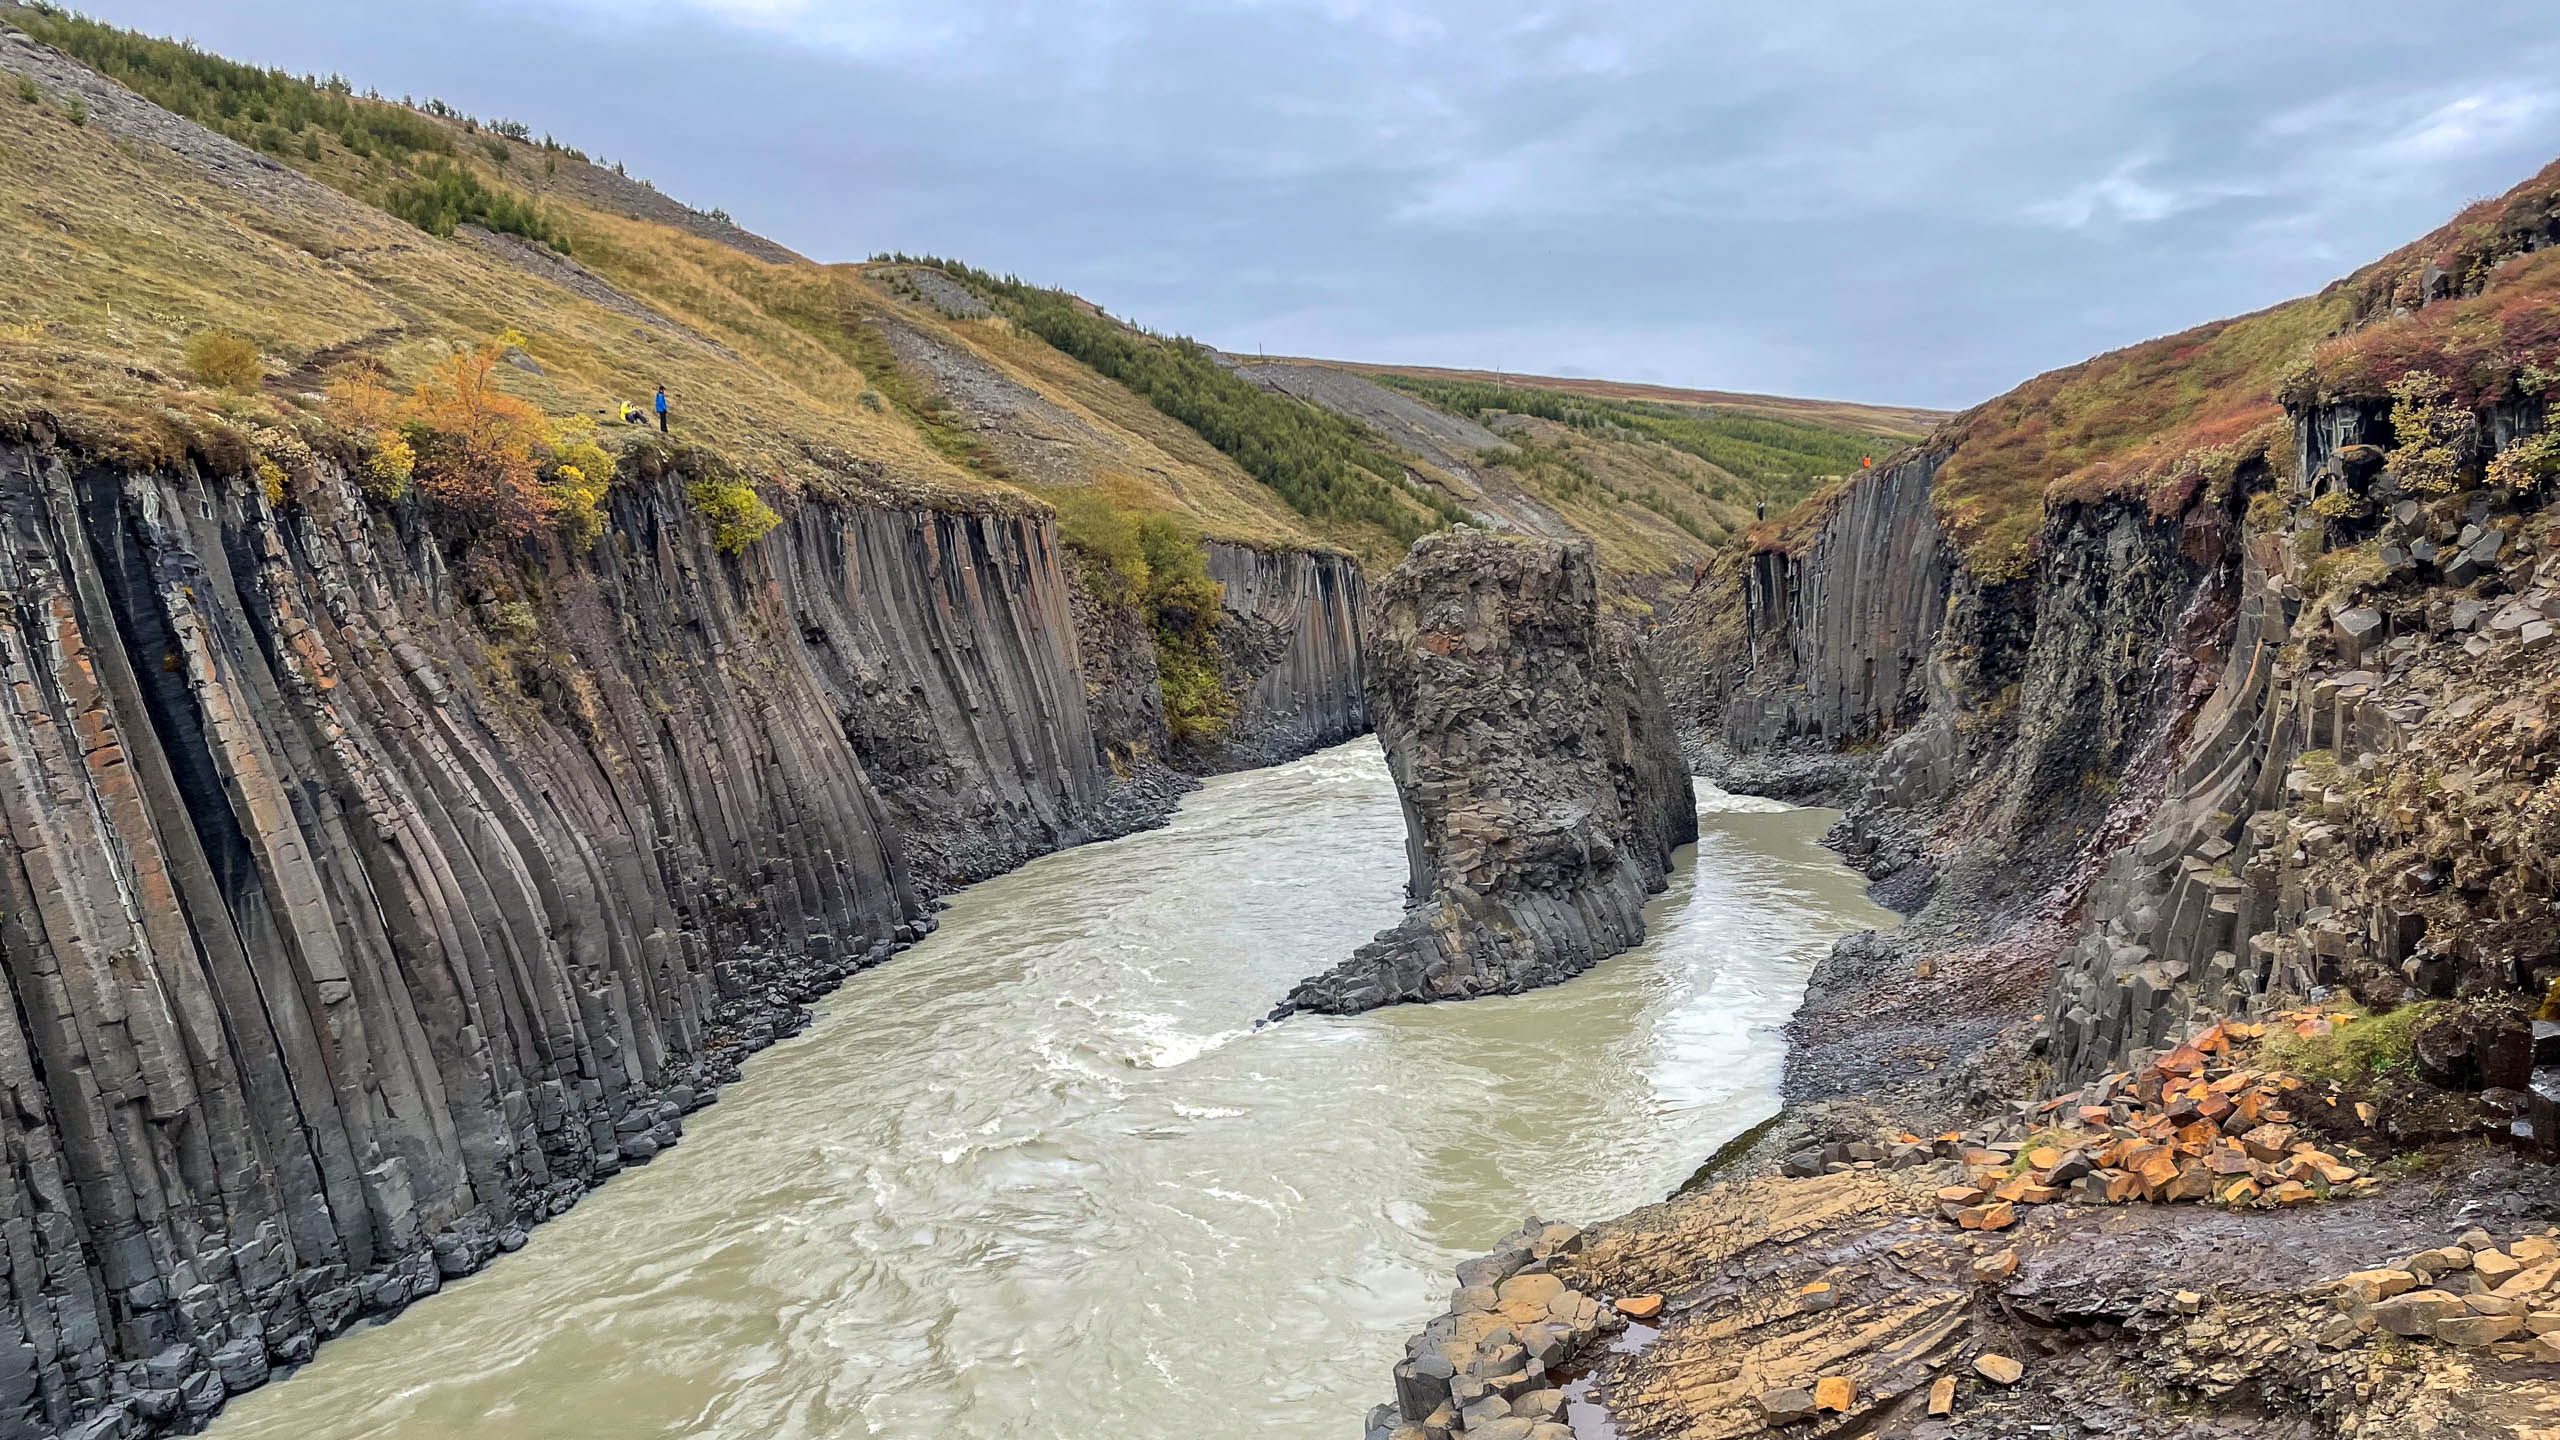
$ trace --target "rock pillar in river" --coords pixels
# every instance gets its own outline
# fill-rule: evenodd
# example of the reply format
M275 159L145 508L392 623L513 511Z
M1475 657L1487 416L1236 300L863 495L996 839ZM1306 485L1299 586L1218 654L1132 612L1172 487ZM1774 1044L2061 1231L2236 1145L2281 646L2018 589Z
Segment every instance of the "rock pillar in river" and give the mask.
M1631 642L1601 616L1593 554L1587 545L1502 538L1464 528L1423 539L1382 586L1368 623L1367 698L1406 812L1413 910L1337 968L1300 984L1277 1012L1353 1013L1391 1003L1516 992L1566 979L1642 939L1645 896L1662 888L1674 849L1697 838L1694 792L1654 676Z

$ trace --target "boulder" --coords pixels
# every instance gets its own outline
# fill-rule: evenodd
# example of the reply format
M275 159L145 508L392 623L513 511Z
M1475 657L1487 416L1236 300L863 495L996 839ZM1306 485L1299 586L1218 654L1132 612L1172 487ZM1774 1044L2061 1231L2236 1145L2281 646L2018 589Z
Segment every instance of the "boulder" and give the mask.
M2380 1328L2404 1337L2431 1336L2440 1322L2462 1318L2469 1312L2460 1297L2441 1290L2428 1289L2410 1292L2376 1304L2372 1311Z
M1812 1391L1796 1387L1787 1387L1764 1392L1758 1400L1764 1419L1772 1426L1784 1425L1813 1419L1817 1411L1817 1399Z

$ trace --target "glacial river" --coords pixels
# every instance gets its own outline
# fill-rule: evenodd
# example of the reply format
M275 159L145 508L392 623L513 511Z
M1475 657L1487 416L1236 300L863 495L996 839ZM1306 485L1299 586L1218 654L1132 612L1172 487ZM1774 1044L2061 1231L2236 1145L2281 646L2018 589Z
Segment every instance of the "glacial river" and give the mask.
M1376 743L1365 739L1281 768L1212 780L1166 829L1055 855L955 896L939 933L824 1001L811 1029L757 1057L675 1149L536 1231L529 1247L381 1325L332 1341L302 1373L237 1400L211 1431L216 1440L839 1440L860 1436L1064 1440L1354 1440L1408 1334L1446 1301L1452 1267L1529 1214L1587 1221L1663 1197L1720 1143L1773 1112L1783 1024L1813 964L1842 932L1891 921L1816 841L1833 815L1701 789L1703 839L1648 911L1650 942L1565 985L1531 995L1252 1027L1284 992L1397 918L1404 872L1400 811Z

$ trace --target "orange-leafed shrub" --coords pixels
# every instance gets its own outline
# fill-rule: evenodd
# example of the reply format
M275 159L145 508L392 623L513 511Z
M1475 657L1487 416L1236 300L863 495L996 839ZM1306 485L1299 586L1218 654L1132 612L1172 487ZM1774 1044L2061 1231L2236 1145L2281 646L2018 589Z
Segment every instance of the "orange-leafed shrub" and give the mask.
M405 436L414 455L414 475L419 492L471 532L516 539L528 538L554 517L555 500L544 488L542 470L551 445L551 427L537 407L500 389L493 374L505 349L518 339L506 334L440 362L401 407Z
M398 426L402 400L386 383L387 374L378 362L364 361L343 365L333 374L324 388L330 416L341 428L361 440L364 449L356 464L357 477L368 493L387 503L405 498L413 480L415 453Z

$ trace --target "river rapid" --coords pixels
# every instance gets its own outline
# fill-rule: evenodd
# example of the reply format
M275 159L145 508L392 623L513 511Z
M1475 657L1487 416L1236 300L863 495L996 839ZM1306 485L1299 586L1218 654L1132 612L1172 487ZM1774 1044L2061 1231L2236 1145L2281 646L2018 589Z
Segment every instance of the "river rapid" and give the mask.
M1524 996L1253 1026L1286 990L1397 919L1405 870L1402 817L1375 740L1364 739L1297 763L1209 782L1165 829L1051 856L955 896L938 933L824 1001L810 1030L758 1056L676 1148L536 1231L529 1248L378 1325L330 1343L300 1374L236 1400L210 1432L220 1440L640 1440L644 1437L1187 1440L1213 1435L1350 1440L1381 1398L1404 1338L1444 1305L1454 1266L1530 1214L1588 1222L1663 1197L1720 1143L1774 1112L1784 1024L1814 963L1843 932L1893 922L1816 841L1835 815L1701 790L1702 837L1648 911L1649 942L1565 985Z

